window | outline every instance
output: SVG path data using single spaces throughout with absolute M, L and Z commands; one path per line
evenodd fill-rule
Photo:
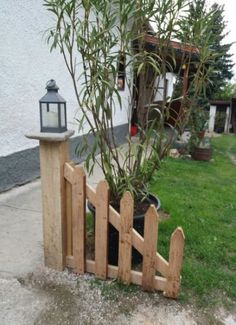
M 125 59 L 125 54 L 121 53 L 120 53 L 118 65 L 118 73 L 117 86 L 118 90 L 125 90 L 125 76 L 126 78 L 125 71 L 125 64 L 126 66 Z

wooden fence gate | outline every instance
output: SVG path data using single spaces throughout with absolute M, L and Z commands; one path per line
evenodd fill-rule
M 142 286 L 144 290 L 151 291 L 158 290 L 163 291 L 165 296 L 172 298 L 177 298 L 180 286 L 182 264 L 184 247 L 184 234 L 182 228 L 178 227 L 173 233 L 170 240 L 169 263 L 156 251 L 157 247 L 159 215 L 153 205 L 150 206 L 145 216 L 144 238 L 133 228 L 133 199 L 130 193 L 126 192 L 121 200 L 120 209 L 120 214 L 109 204 L 109 189 L 106 181 L 100 181 L 97 186 L 96 191 L 86 183 L 86 177 L 83 168 L 68 162 L 64 164 L 64 177 L 66 181 L 66 266 L 72 268 L 74 272 L 81 274 L 85 272 L 94 273 L 96 277 L 101 279 L 112 278 L 117 278 L 126 284 L 134 283 Z M 96 207 L 95 238 L 95 260 L 86 259 L 86 198 Z M 118 266 L 108 265 L 108 223 L 111 223 L 119 232 L 119 251 Z M 142 272 L 135 271 L 131 269 L 131 265 L 132 245 L 143 257 Z M 156 276 L 157 271 L 162 276 Z

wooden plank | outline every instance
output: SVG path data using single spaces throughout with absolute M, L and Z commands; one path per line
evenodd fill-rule
M 166 286 L 166 279 L 162 277 L 156 276 L 155 275 L 154 282 L 154 288 L 155 290 L 164 291 L 164 290 Z M 142 273 L 137 271 L 131 270 L 131 283 L 142 286 Z M 111 278 L 117 278 L 118 274 L 118 267 L 113 265 L 108 265 L 108 277 Z M 95 262 L 91 260 L 86 260 L 86 271 L 89 273 L 95 273 Z
M 155 265 L 156 271 L 159 271 L 162 275 L 167 276 L 169 268 L 169 264 L 157 251 L 156 253 L 156 258 L 155 256 L 156 262 L 156 267 Z M 135 249 L 143 255 L 144 239 L 134 228 L 132 231 L 132 244 Z
M 80 166 L 75 166 L 73 175 L 72 194 L 72 232 L 73 250 L 73 254 L 75 261 L 75 266 L 74 270 L 76 273 L 83 274 L 85 271 L 85 214 L 86 209 L 85 182 L 86 184 L 84 169 Z
M 158 276 L 155 276 L 154 281 L 154 286 L 155 290 L 164 291 L 166 287 L 166 279 L 162 277 Z M 131 283 L 138 285 L 142 285 L 142 273 L 137 271 L 131 270 Z M 117 278 L 118 274 L 118 267 L 113 265 L 108 265 L 108 277 L 111 278 Z M 86 260 L 86 271 L 89 273 L 95 273 L 95 261 L 90 260 Z M 67 267 L 73 268 L 74 266 L 74 260 L 73 256 L 67 256 Z
M 64 166 L 64 177 L 66 180 L 66 255 L 72 255 L 73 246 L 72 239 L 72 178 L 74 170 L 75 169 L 73 169 L 75 165 L 74 161 L 69 161 L 71 162 L 66 162 Z M 70 180 L 69 182 L 68 177 L 65 177 L 65 172 L 71 176 Z M 68 165 L 67 167 L 65 166 Z M 69 167 L 69 172 L 68 170 Z
M 120 204 L 120 222 L 119 243 L 119 247 L 118 270 L 118 277 L 124 284 L 129 284 L 131 280 L 131 269 L 132 247 L 132 235 L 133 221 L 134 205 L 133 198 L 130 192 L 126 192 L 122 198 Z
M 86 184 L 86 196 L 89 202 L 91 202 L 95 207 L 96 203 L 96 192 L 90 185 Z
M 63 270 L 65 265 L 66 249 L 66 187 L 64 175 L 64 165 L 68 159 L 68 141 L 58 142 L 51 142 L 40 140 L 40 158 L 42 199 L 43 209 L 43 225 L 44 247 L 44 257 L 46 266 L 57 270 Z
M 184 233 L 181 227 L 178 227 L 173 233 L 171 237 L 169 256 L 169 271 L 168 273 L 166 286 L 164 294 L 166 297 L 173 298 L 177 298 L 179 292 L 181 279 L 181 272 L 183 259 L 184 249 L 184 244 L 185 238 Z
M 72 184 L 73 184 L 74 180 L 74 167 L 73 163 L 69 162 L 66 162 L 64 165 L 64 178 L 69 182 Z
M 107 279 L 107 271 L 108 249 L 108 228 L 109 194 L 109 189 L 108 185 L 106 181 L 100 181 L 97 187 L 96 192 L 96 207 L 95 230 L 95 274 L 97 278 L 103 279 Z
M 72 186 L 70 182 L 66 181 L 66 243 L 67 241 L 66 250 L 66 254 L 68 255 L 72 255 Z
M 157 251 L 156 256 L 156 271 L 160 272 L 162 275 L 166 277 L 168 273 L 169 265 L 169 264 Z
M 109 206 L 109 221 L 119 232 L 120 230 L 120 214 L 111 206 Z
M 138 252 L 143 255 L 144 239 L 135 229 L 132 229 L 132 243 L 133 247 L 137 249 Z
M 157 247 L 158 227 L 158 223 L 159 217 L 156 210 L 155 206 L 151 205 L 145 215 L 144 234 L 143 260 L 143 265 L 142 274 L 143 272 L 142 283 L 143 289 L 149 291 L 154 291 L 154 281 L 156 269 L 156 253 Z
M 75 265 L 74 258 L 72 255 L 68 255 L 67 257 L 66 255 L 66 267 L 74 269 Z

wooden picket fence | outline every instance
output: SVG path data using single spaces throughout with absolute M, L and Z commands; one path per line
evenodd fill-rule
M 66 183 L 66 266 L 73 269 L 77 274 L 94 273 L 98 279 L 117 278 L 126 284 L 134 283 L 142 286 L 144 290 L 151 291 L 158 290 L 163 291 L 165 296 L 172 298 L 177 298 L 180 286 L 182 265 L 184 246 L 184 234 L 182 228 L 178 227 L 173 233 L 170 240 L 169 263 L 156 251 L 157 247 L 159 216 L 154 206 L 150 206 L 145 216 L 144 238 L 133 228 L 133 199 L 130 193 L 126 192 L 121 200 L 120 209 L 120 214 L 109 204 L 109 189 L 106 181 L 100 181 L 95 191 L 91 186 L 86 183 L 86 177 L 83 168 L 79 166 L 75 166 L 73 162 L 67 162 L 64 166 L 64 176 Z M 86 259 L 86 198 L 96 207 L 95 238 L 95 260 Z M 111 223 L 119 232 L 119 251 L 118 266 L 108 265 L 108 223 Z M 132 246 L 143 256 L 142 273 L 131 269 Z M 161 276 L 156 276 L 157 271 Z

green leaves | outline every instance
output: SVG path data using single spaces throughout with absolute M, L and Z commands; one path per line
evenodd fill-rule
M 126 190 L 130 190 L 136 198 L 144 197 L 149 183 L 156 169 L 160 167 L 160 162 L 167 150 L 170 143 L 165 134 L 165 118 L 169 118 L 173 99 L 166 96 L 158 107 L 154 108 L 150 105 L 154 99 L 161 81 L 165 80 L 167 72 L 177 71 L 177 66 L 187 62 L 196 65 L 197 72 L 192 76 L 193 88 L 195 95 L 203 92 L 211 70 L 208 64 L 215 59 L 212 49 L 205 45 L 210 43 L 210 36 L 206 34 L 212 17 L 204 15 L 191 27 L 183 12 L 189 2 L 185 0 L 45 0 L 44 4 L 47 9 L 55 18 L 54 27 L 49 31 L 48 40 L 52 50 L 59 49 L 63 56 L 72 81 L 78 105 L 78 111 L 76 115 L 79 131 L 88 132 L 83 141 L 76 149 L 77 155 L 86 157 L 85 165 L 90 175 L 93 171 L 95 163 L 99 164 L 111 189 L 112 198 L 118 200 Z M 136 108 L 138 117 L 137 125 L 139 130 L 136 141 L 128 137 L 127 146 L 121 150 L 117 146 L 115 126 L 120 115 L 126 109 L 129 123 Z M 191 55 L 181 57 L 171 43 L 173 37 L 179 36 L 190 44 L 195 44 L 192 34 L 187 31 L 192 28 L 197 35 L 196 40 L 201 48 L 199 59 L 192 59 Z M 118 80 L 121 54 L 123 58 L 123 76 L 125 76 L 125 88 L 123 92 L 119 91 L 117 84 Z M 156 44 L 150 45 L 146 40 L 150 32 L 156 36 Z M 92 135 L 94 140 L 93 145 L 88 141 Z M 153 21 L 154 30 L 150 27 L 149 20 Z M 139 93 L 138 101 L 135 92 Z

